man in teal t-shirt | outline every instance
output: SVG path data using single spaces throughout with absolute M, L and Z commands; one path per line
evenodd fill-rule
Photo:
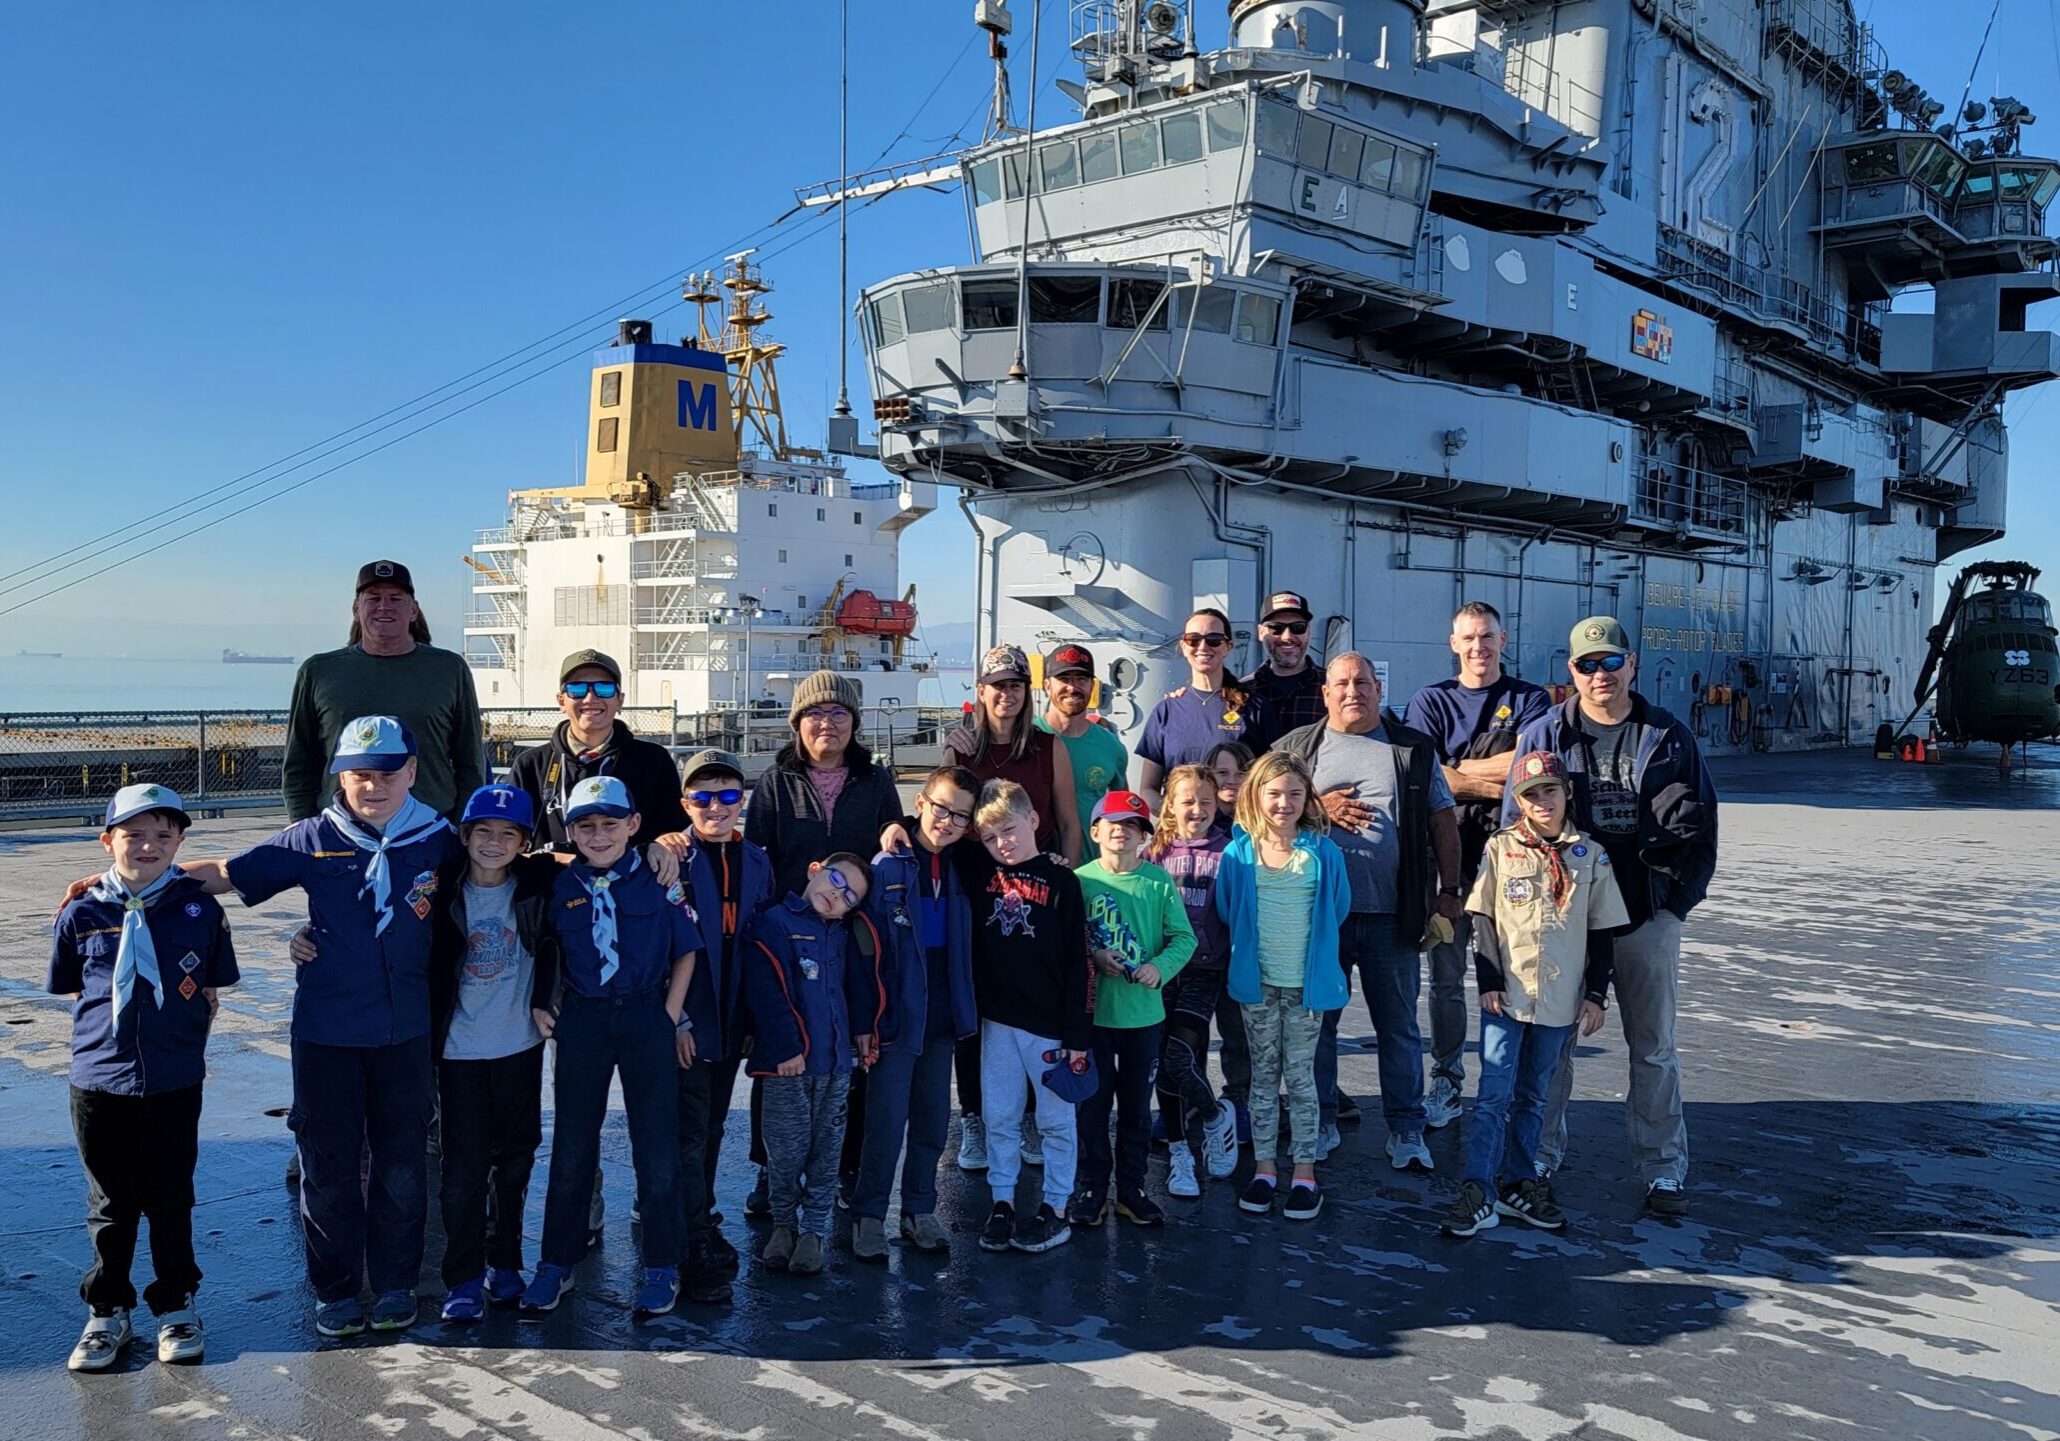
M 1048 706 L 1036 722 L 1039 728 L 1062 737 L 1073 773 L 1079 816 L 1092 815 L 1097 803 L 1107 792 L 1127 789 L 1128 750 L 1114 732 L 1088 715 L 1095 682 L 1094 660 L 1087 648 L 1071 643 L 1059 646 L 1045 658 L 1043 669 Z M 1077 864 L 1092 860 L 1097 852 L 1093 840 L 1087 838 Z

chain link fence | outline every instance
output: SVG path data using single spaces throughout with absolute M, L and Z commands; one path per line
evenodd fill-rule
M 195 812 L 279 809 L 288 712 L 281 710 L 0 713 L 0 822 L 99 821 L 112 792 L 129 783 L 152 782 L 173 788 Z M 735 751 L 753 778 L 793 736 L 783 709 L 778 707 L 686 715 L 663 707 L 625 708 L 621 717 L 638 735 L 669 746 L 676 755 L 708 745 Z M 881 762 L 898 769 L 928 769 L 940 760 L 942 736 L 962 718 L 959 709 L 868 707 L 861 715 L 857 734 Z M 548 741 L 563 717 L 556 709 L 493 709 L 482 711 L 489 766 L 503 772 L 520 750 Z

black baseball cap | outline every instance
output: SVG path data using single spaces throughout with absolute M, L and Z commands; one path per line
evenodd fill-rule
M 585 648 L 567 655 L 560 666 L 560 684 L 576 670 L 586 667 L 603 669 L 619 684 L 622 680 L 622 672 L 618 663 L 610 656 L 596 649 Z
M 1047 676 L 1064 675 L 1085 675 L 1091 678 L 1095 675 L 1095 665 L 1091 653 L 1084 647 L 1077 644 L 1068 643 L 1060 646 L 1051 652 L 1044 662 L 1044 671 Z
M 360 593 L 367 588 L 378 585 L 391 585 L 399 587 L 412 596 L 415 592 L 410 572 L 406 566 L 396 561 L 388 560 L 375 560 L 360 567 L 355 590 Z
M 1313 613 L 1306 598 L 1298 593 L 1283 591 L 1269 595 L 1260 618 L 1262 623 L 1284 614 L 1296 614 L 1305 620 L 1313 620 Z

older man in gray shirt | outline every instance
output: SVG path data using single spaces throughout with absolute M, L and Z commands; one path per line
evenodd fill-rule
M 1290 732 L 1274 745 L 1308 764 L 1346 862 L 1353 908 L 1341 938 L 1340 959 L 1348 977 L 1357 968 L 1375 1029 L 1388 1155 L 1395 1169 L 1433 1166 L 1423 1139 L 1425 1120 L 1418 1012 L 1424 931 L 1433 911 L 1450 919 L 1460 912 L 1457 816 L 1433 740 L 1380 711 L 1382 688 L 1370 660 L 1350 651 L 1330 661 L 1324 683 L 1326 721 Z M 1317 1057 L 1317 1088 L 1323 1103 L 1323 1153 L 1337 1145 L 1337 1030 L 1341 1011 L 1327 1015 Z

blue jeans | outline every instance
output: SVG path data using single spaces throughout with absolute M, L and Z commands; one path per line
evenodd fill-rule
M 1482 1066 L 1476 1102 L 1468 1122 L 1465 1179 L 1478 1182 L 1492 1196 L 1496 1191 L 1505 1158 L 1515 1179 L 1532 1177 L 1550 1091 L 1574 1040 L 1576 1026 L 1541 1026 L 1482 1011 Z
M 937 1173 L 949 1126 L 955 1046 L 953 1038 L 932 1036 L 918 1053 L 898 1044 L 883 1047 L 870 1070 L 864 1098 L 866 1128 L 850 1210 L 855 1217 L 884 1220 L 894 1183 L 894 1168 L 906 1134 L 906 1157 L 901 1170 L 901 1210 L 905 1217 L 934 1214 L 937 1202 Z
M 1421 952 L 1396 940 L 1392 915 L 1355 913 L 1349 916 L 1340 936 L 1340 960 L 1349 986 L 1353 969 L 1357 968 L 1375 1033 L 1383 1113 L 1391 1135 L 1417 1135 L 1424 1131 L 1422 1044 L 1417 1014 L 1423 968 Z M 1342 1010 L 1326 1014 L 1316 1059 L 1316 1079 L 1323 1125 L 1335 1125 L 1337 1117 L 1337 1034 Z
M 408 1041 L 373 1047 L 340 1047 L 296 1039 L 290 1043 L 294 1101 L 288 1125 L 296 1137 L 302 1172 L 300 1195 L 307 1274 L 319 1302 L 358 1297 L 367 1279 L 375 1292 L 411 1291 L 417 1286 L 423 1257 L 428 1198 L 426 1155 L 429 1120 L 434 1106 L 430 1043 L 426 1034 Z M 369 1174 L 360 1169 L 369 1150 Z

